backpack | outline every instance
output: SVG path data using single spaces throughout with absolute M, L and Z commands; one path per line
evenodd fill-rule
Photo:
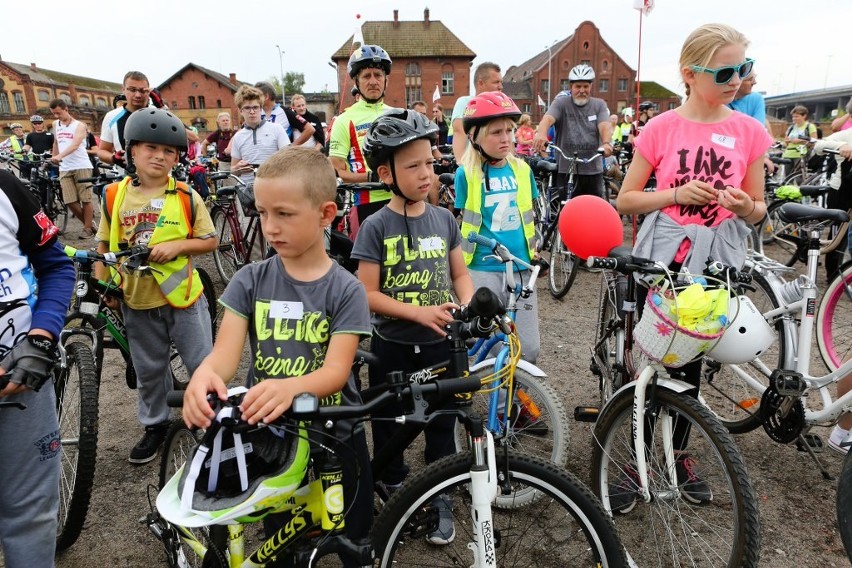
M 193 229 L 195 221 L 195 211 L 192 202 L 192 189 L 185 183 L 175 181 L 175 190 L 181 198 L 182 205 L 186 216 L 190 221 L 188 229 L 188 234 L 187 238 L 193 238 Z M 108 222 L 111 222 L 112 216 L 111 216 L 120 181 L 107 186 L 104 191 L 103 208 L 103 213 Z

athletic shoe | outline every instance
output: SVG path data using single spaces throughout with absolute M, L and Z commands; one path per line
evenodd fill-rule
M 426 538 L 429 543 L 436 545 L 445 545 L 449 544 L 454 540 L 455 534 L 452 507 L 452 500 L 445 493 L 432 500 L 432 508 L 438 512 L 438 524 L 436 529 L 428 534 Z
M 828 440 L 828 446 L 841 454 L 846 455 L 850 447 L 841 445 L 850 432 L 836 425 L 833 430 Z
M 379 495 L 385 503 L 401 488 L 402 482 L 393 484 L 382 481 L 377 481 L 375 485 Z M 384 496 L 388 496 L 385 500 Z
M 681 453 L 676 458 L 676 474 L 681 495 L 689 502 L 695 504 L 706 504 L 712 501 L 712 492 L 708 485 L 699 475 L 696 470 L 697 462 L 686 453 Z
M 626 514 L 633 510 L 639 497 L 638 490 L 640 486 L 640 482 L 638 473 L 632 465 L 627 465 L 624 469 L 624 474 L 621 480 L 618 484 L 609 486 L 609 503 L 611 512 L 618 514 Z
M 152 461 L 156 456 L 159 448 L 163 443 L 170 424 L 167 422 L 160 424 L 146 427 L 144 435 L 133 448 L 130 453 L 129 462 L 135 464 L 143 464 Z

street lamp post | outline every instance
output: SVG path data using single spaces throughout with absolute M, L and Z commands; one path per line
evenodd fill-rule
M 550 105 L 552 100 L 551 95 L 551 88 L 552 90 L 551 84 L 552 78 L 551 74 L 552 58 L 551 45 L 547 45 L 548 55 L 548 81 L 547 98 L 547 102 L 548 107 Z
M 285 98 L 284 75 L 283 68 L 283 54 L 285 53 L 277 43 L 276 46 L 279 56 L 280 74 L 281 85 L 282 93 L 282 107 L 286 99 Z

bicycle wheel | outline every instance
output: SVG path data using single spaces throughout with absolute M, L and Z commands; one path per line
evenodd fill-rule
M 743 461 L 731 436 L 712 414 L 696 400 L 659 387 L 649 398 L 656 405 L 646 404 L 646 410 L 658 418 L 652 422 L 646 419 L 646 452 L 651 498 L 649 503 L 643 502 L 634 491 L 638 485 L 633 442 L 633 389 L 626 389 L 614 397 L 598 419 L 595 427 L 591 469 L 592 489 L 609 512 L 616 508 L 627 513 L 615 515 L 615 523 L 628 554 L 638 566 L 712 566 L 743 567 L 757 566 L 760 547 L 760 528 L 757 502 Z M 690 427 L 687 459 L 680 458 L 676 465 L 667 463 L 664 445 L 671 446 L 671 437 L 667 440 L 676 424 Z M 688 491 L 699 479 L 706 483 L 704 504 L 694 504 L 695 494 Z M 707 503 L 707 487 L 712 496 Z
M 775 243 L 786 253 L 791 255 L 795 255 L 797 247 L 795 242 L 786 237 L 791 237 L 795 238 L 800 236 L 800 229 L 798 224 L 786 222 L 779 217 L 779 208 L 789 201 L 776 201 L 767 207 L 767 214 L 757 227 L 763 244 L 764 245 Z
M 52 200 L 51 208 L 53 215 L 53 221 L 61 233 L 64 234 L 67 228 L 68 218 L 68 210 L 61 193 L 61 188 L 57 187 L 51 188 Z
M 514 378 L 516 388 L 518 392 L 513 412 L 517 418 L 513 420 L 503 441 L 513 450 L 549 461 L 563 467 L 567 460 L 569 440 L 569 426 L 567 414 L 560 398 L 550 385 L 520 368 L 516 368 Z M 495 504 L 499 507 L 515 506 L 526 503 L 536 497 L 535 492 L 529 491 L 525 494 L 514 493 L 508 496 L 498 495 Z M 474 395 L 472 401 L 474 414 L 484 418 L 488 415 L 489 395 Z M 456 446 L 458 452 L 466 452 L 468 445 L 466 428 L 457 421 L 455 430 Z M 491 368 L 476 370 L 472 375 L 481 379 L 493 372 Z M 493 433 L 499 438 L 503 432 Z M 537 414 L 539 418 L 530 418 Z
M 816 336 L 821 356 L 826 366 L 832 371 L 836 370 L 852 356 L 852 263 L 846 263 L 839 270 L 829 284 L 819 304 L 816 321 Z
M 61 551 L 72 545 L 80 535 L 88 510 L 95 472 L 98 430 L 98 385 L 94 357 L 89 347 L 82 343 L 71 343 L 65 345 L 67 365 L 56 374 L 55 388 L 61 445 L 60 501 L 57 532 L 57 551 Z
M 500 539 L 493 552 L 496 566 L 605 566 L 611 568 L 626 566 L 623 550 L 611 521 L 591 493 L 576 477 L 546 461 L 509 452 L 507 472 L 501 466 L 507 458 L 505 448 L 498 448 L 496 459 L 499 478 L 508 473 L 507 481 L 515 487 L 528 488 L 547 496 L 526 505 L 505 510 L 492 509 L 494 534 Z M 373 529 L 375 551 L 381 567 L 399 566 L 416 567 L 469 566 L 473 564 L 473 528 L 471 524 L 471 501 L 469 492 L 471 459 L 468 454 L 457 454 L 437 461 L 407 481 L 383 508 L 376 520 Z M 424 536 L 436 529 L 439 514 L 431 502 L 442 496 L 453 503 L 454 538 L 448 545 L 436 546 L 427 543 Z
M 205 270 L 195 266 L 203 286 L 203 293 L 208 305 L 208 310 L 211 320 L 211 327 L 212 335 L 211 339 L 215 340 L 217 319 L 218 319 L 218 306 L 215 289 L 211 278 Z M 171 369 L 173 388 L 176 390 L 185 390 L 191 378 L 191 374 L 173 344 L 170 349 L 170 371 Z
M 163 488 L 168 480 L 172 478 L 180 467 L 185 463 L 191 449 L 197 445 L 200 439 L 200 432 L 192 430 L 185 425 L 181 419 L 171 424 L 164 440 L 163 449 L 159 473 L 159 489 Z
M 783 368 L 785 356 L 787 351 L 782 319 L 778 319 L 774 327 L 778 338 L 766 351 L 753 361 L 740 365 L 719 364 L 705 359 L 705 367 L 718 367 L 718 371 L 706 382 L 707 387 L 701 390 L 702 401 L 709 407 L 719 420 L 731 433 L 738 434 L 749 432 L 761 426 L 763 422 L 760 411 L 760 406 L 763 393 L 769 384 L 769 376 L 774 369 Z M 752 276 L 755 290 L 746 294 L 762 314 L 780 306 L 766 278 L 760 273 L 754 272 Z M 745 372 L 762 386 L 747 383 L 734 369 Z
M 563 298 L 569 291 L 576 277 L 578 269 L 578 259 L 563 243 L 558 231 L 552 235 L 551 240 L 550 270 L 548 279 L 549 289 L 552 296 L 557 299 Z
M 836 501 L 837 519 L 839 532 L 848 558 L 852 563 L 852 453 L 848 453 L 844 460 L 842 469 L 838 480 Z
M 217 237 L 219 240 L 217 248 L 213 250 L 214 261 L 218 273 L 224 284 L 227 284 L 236 272 L 243 264 L 234 243 L 242 239 L 241 235 L 234 235 L 231 228 L 225 209 L 219 207 L 215 207 L 211 215 Z

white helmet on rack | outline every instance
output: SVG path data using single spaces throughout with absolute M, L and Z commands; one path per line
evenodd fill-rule
M 740 296 L 729 301 L 729 314 L 736 313 L 735 317 L 716 344 L 705 355 L 721 363 L 732 364 L 744 364 L 756 358 L 772 345 L 776 338 L 774 331 L 748 297 Z
M 579 81 L 592 82 L 595 78 L 595 72 L 588 64 L 581 64 L 574 67 L 570 70 L 568 78 L 569 82 Z

